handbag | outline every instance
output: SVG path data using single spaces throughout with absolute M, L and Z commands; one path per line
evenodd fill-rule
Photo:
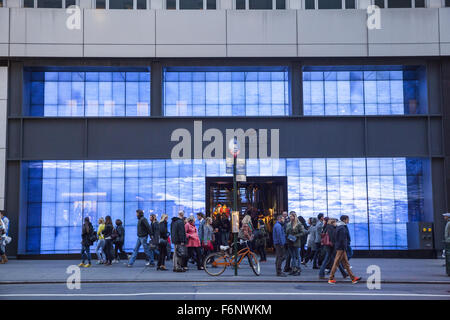
M 187 252 L 187 248 L 183 245 L 179 245 L 178 247 L 177 245 L 176 253 L 178 257 L 183 258 L 187 258 L 188 254 Z
M 212 243 L 209 239 L 206 244 L 203 245 L 203 247 L 204 249 L 209 251 L 213 251 L 214 248 Z
M 293 235 L 288 235 L 287 238 L 290 242 L 294 242 L 293 243 L 297 241 L 297 237 Z
M 329 247 L 333 246 L 332 242 L 331 242 L 329 234 L 326 232 L 327 233 L 322 233 L 321 236 L 321 245 L 324 246 L 331 246 Z

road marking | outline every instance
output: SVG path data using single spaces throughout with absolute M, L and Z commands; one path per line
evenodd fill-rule
M 186 295 L 219 295 L 217 296 L 232 295 L 244 296 L 251 295 L 251 296 L 258 295 L 266 295 L 271 296 L 275 295 L 282 296 L 305 296 L 309 295 L 350 296 L 382 296 L 405 297 L 427 297 L 446 298 L 450 298 L 450 295 L 441 294 L 397 293 L 372 293 L 356 292 L 352 293 L 338 292 L 293 292 L 289 293 L 273 292 L 194 292 L 169 292 L 165 293 L 159 292 L 146 292 L 142 293 L 125 293 L 121 294 L 117 293 L 99 293 L 59 294 L 51 294 L 47 293 L 39 294 L 34 293 L 32 294 L 0 294 L 0 297 L 111 297 L 144 296 L 155 296 L 153 295 L 162 296 L 167 295 L 171 296 Z

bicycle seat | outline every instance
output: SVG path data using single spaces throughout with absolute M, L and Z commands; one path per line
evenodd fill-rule
M 225 251 L 229 249 L 231 247 L 227 246 L 222 246 L 221 244 L 220 249 L 220 250 Z

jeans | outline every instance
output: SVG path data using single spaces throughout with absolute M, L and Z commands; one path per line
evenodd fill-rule
M 105 243 L 104 250 L 106 257 L 106 262 L 111 263 L 112 263 L 113 257 L 114 256 L 113 251 L 113 246 L 112 239 L 105 239 Z
M 161 266 L 165 266 L 165 261 L 167 254 L 167 243 L 166 243 L 162 242 L 164 243 L 159 243 L 159 253 L 158 262 L 157 266 L 159 267 Z
M 100 261 L 105 261 L 106 259 L 105 253 L 104 252 L 105 240 L 103 239 L 99 239 L 97 243 L 96 251 L 97 255 L 97 259 Z
M 276 267 L 276 272 L 277 274 L 281 274 L 282 273 L 281 266 L 283 261 L 285 257 L 285 249 L 283 245 L 274 245 L 276 254 L 276 259 L 275 263 Z
M 300 247 L 290 246 L 288 247 L 290 258 L 291 256 L 291 265 L 292 269 L 299 269 L 299 257 Z
M 284 245 L 284 252 L 285 256 L 284 258 L 286 261 L 284 271 L 285 269 L 285 272 L 291 268 L 291 255 L 287 245 Z
M 342 265 L 345 269 L 352 280 L 355 278 L 354 274 L 353 274 L 348 261 L 346 251 L 342 250 L 337 250 L 336 252 L 336 256 L 331 271 L 329 280 L 333 280 L 334 279 L 335 273 L 340 264 L 342 263 Z
M 127 257 L 127 253 L 123 250 L 123 247 L 124 243 L 122 242 L 117 242 L 113 245 L 115 245 L 115 258 L 116 260 L 120 260 L 120 256 L 123 255 L 121 256 L 125 255 L 125 257 Z M 119 253 L 120 250 L 120 255 Z
M 88 261 L 88 263 L 91 264 L 91 260 L 90 247 L 89 245 L 82 245 L 81 253 L 82 263 L 84 264 L 87 259 Z
M 222 242 L 221 240 L 222 245 L 228 245 L 229 236 L 229 232 L 225 231 L 222 231 L 221 234 Z
M 334 252 L 334 248 L 332 247 L 326 246 L 325 248 L 324 246 L 325 252 L 325 256 L 319 271 L 319 277 L 323 278 L 324 276 L 325 278 L 325 269 L 333 262 L 335 257 Z M 338 267 L 343 277 L 346 277 L 347 275 L 344 269 L 340 263 Z M 332 263 L 331 265 L 330 269 L 332 267 Z
M 321 245 L 320 243 L 316 243 L 315 245 L 316 249 L 313 257 L 313 267 L 318 267 L 318 261 L 321 251 L 322 247 L 321 249 Z
M 347 255 L 347 259 L 350 260 L 352 258 L 353 254 L 353 248 L 352 250 L 351 246 L 347 246 L 347 253 L 346 251 Z
M 144 249 L 144 252 L 148 260 L 152 262 L 154 261 L 154 258 L 149 248 L 147 241 L 147 237 L 138 237 L 134 250 L 130 259 L 128 263 L 129 265 L 133 265 L 137 257 L 139 250 L 141 246 L 142 245 Z

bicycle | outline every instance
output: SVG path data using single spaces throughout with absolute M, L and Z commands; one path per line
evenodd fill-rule
M 220 250 L 221 251 L 209 254 L 205 259 L 203 263 L 204 269 L 206 273 L 212 276 L 218 276 L 222 274 L 228 266 L 235 266 L 236 262 L 238 267 L 245 257 L 247 257 L 251 268 L 255 275 L 258 276 L 260 275 L 260 265 L 258 260 L 256 254 L 251 251 L 248 245 L 248 241 L 240 240 L 240 245 L 245 244 L 244 248 L 238 251 L 237 256 L 238 258 L 237 263 L 235 256 L 230 256 L 230 253 L 227 251 L 231 251 L 230 246 L 220 246 Z

